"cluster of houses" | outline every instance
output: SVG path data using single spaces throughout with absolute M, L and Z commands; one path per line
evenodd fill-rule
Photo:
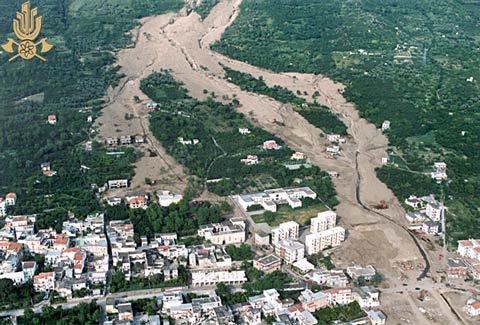
M 405 217 L 410 224 L 410 229 L 422 232 L 428 235 L 437 235 L 442 232 L 441 223 L 444 217 L 446 207 L 434 198 L 436 197 L 432 195 L 421 197 L 411 196 L 405 200 L 405 204 L 412 208 L 414 210 L 406 212 Z
M 347 140 L 340 135 L 338 134 L 328 134 L 327 136 L 327 140 L 332 144 L 326 148 L 326 152 L 333 156 L 335 156 L 339 154 L 341 150 L 340 145 L 345 143 L 346 141 Z
M 131 303 L 116 301 L 112 298 L 107 298 L 106 309 L 110 324 L 115 324 L 121 321 L 131 322 L 142 320 L 146 323 L 168 318 L 179 324 L 237 324 L 262 325 L 265 318 L 275 318 L 275 324 L 292 324 L 313 325 L 318 323 L 314 315 L 315 311 L 325 308 L 342 305 L 346 305 L 355 301 L 364 309 L 366 316 L 359 319 L 353 320 L 354 324 L 369 324 L 380 325 L 385 324 L 386 317 L 380 310 L 379 291 L 371 286 L 352 287 L 348 282 L 360 276 L 365 276 L 367 282 L 376 273 L 372 267 L 366 268 L 347 269 L 347 274 L 340 270 L 330 271 L 338 278 L 343 279 L 334 283 L 328 281 L 327 271 L 323 271 L 323 277 L 312 274 L 312 282 L 322 285 L 331 283 L 330 288 L 316 292 L 304 287 L 301 291 L 297 302 L 289 298 L 282 299 L 277 289 L 268 289 L 257 295 L 248 297 L 246 302 L 225 306 L 214 290 L 204 290 L 201 296 L 189 296 L 184 292 L 176 290 L 163 292 L 154 299 L 160 314 L 155 316 L 134 315 Z M 222 281 L 223 283 L 240 284 L 246 281 L 243 271 L 228 271 L 232 265 L 231 258 L 221 249 L 217 247 L 199 246 L 188 249 L 188 264 L 194 278 L 196 274 L 231 274 Z M 207 276 L 203 281 L 210 281 L 211 276 Z
M 282 188 L 266 190 L 265 191 L 256 193 L 239 195 L 234 198 L 243 210 L 246 211 L 253 206 L 259 206 L 267 211 L 276 212 L 277 210 L 277 205 L 282 204 L 287 204 L 292 208 L 297 208 L 302 207 L 302 203 L 301 199 L 308 198 L 313 199 L 317 199 L 317 194 L 308 187 L 301 187 L 299 188 Z
M 433 166 L 434 171 L 432 172 L 431 173 L 431 178 L 435 180 L 438 184 L 439 183 L 448 179 L 447 170 L 447 164 L 444 162 L 435 162 Z
M 316 284 L 327 289 L 314 292 L 307 288 L 300 292 L 297 303 L 290 299 L 281 300 L 279 292 L 275 289 L 264 290 L 262 294 L 248 298 L 248 302 L 232 306 L 233 313 L 240 316 L 239 321 L 245 324 L 260 324 L 261 315 L 272 317 L 282 324 L 318 324 L 313 313 L 319 309 L 341 305 L 345 305 L 355 301 L 366 311 L 367 316 L 354 321 L 355 324 L 385 324 L 386 316 L 377 308 L 380 306 L 379 291 L 371 286 L 353 287 L 348 283 L 361 277 L 367 282 L 372 280 L 377 271 L 371 266 L 366 267 L 350 267 L 345 270 L 329 270 L 321 269 L 309 272 L 305 277 L 308 282 Z M 254 259 L 254 267 L 268 273 L 281 268 L 271 256 Z M 240 313 L 244 309 L 249 313 Z
M 447 275 L 452 278 L 464 278 L 468 276 L 475 280 L 480 280 L 480 239 L 469 239 L 467 240 L 462 240 L 458 241 L 458 245 L 457 252 L 460 258 L 453 258 L 448 260 Z
M 123 136 L 118 137 L 120 138 L 114 137 L 107 137 L 105 140 L 105 144 L 109 146 L 125 145 L 136 144 L 143 144 L 145 141 L 145 137 L 142 135 L 135 135 L 133 136 L 129 135 L 125 135 Z
M 111 197 L 106 199 L 107 205 L 111 206 L 115 206 L 124 203 L 131 209 L 147 209 L 149 204 L 152 200 L 151 195 L 147 193 L 142 192 L 140 193 L 131 193 L 126 195 L 123 199 L 119 197 Z M 163 207 L 167 207 L 173 204 L 177 204 L 183 199 L 183 195 L 179 194 L 166 190 L 161 190 L 157 192 L 157 196 L 158 204 Z
M 94 294 L 101 294 L 101 289 L 106 283 L 109 261 L 107 240 L 104 234 L 104 222 L 102 213 L 94 216 L 88 216 L 83 222 L 72 217 L 63 223 L 62 234 L 50 229 L 35 231 L 36 216 L 10 216 L 6 218 L 4 228 L 0 231 L 1 241 L 0 248 L 3 254 L 0 278 L 12 280 L 14 284 L 19 285 L 32 281 L 34 291 L 48 293 L 54 291 L 62 297 L 70 298 L 76 290 L 89 290 Z M 35 260 L 23 257 L 35 255 L 42 256 L 44 260 L 44 269 L 40 269 Z

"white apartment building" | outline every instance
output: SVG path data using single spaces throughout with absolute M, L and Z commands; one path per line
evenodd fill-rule
M 277 212 L 277 204 L 287 204 L 293 208 L 298 208 L 302 206 L 301 199 L 306 198 L 316 199 L 317 194 L 308 187 L 303 187 L 299 188 L 290 188 L 284 189 L 282 188 L 266 190 L 262 192 L 240 195 L 237 197 L 237 201 L 244 211 L 247 211 L 250 206 L 257 205 L 261 205 L 266 211 Z
M 271 232 L 271 240 L 272 244 L 274 244 L 281 240 L 288 239 L 298 239 L 299 235 L 299 224 L 293 221 L 290 221 L 282 223 L 277 227 L 272 229 Z
M 311 219 L 310 222 L 311 222 L 310 231 L 311 233 L 315 233 L 327 230 L 328 229 L 334 228 L 336 224 L 337 214 L 333 211 L 325 211 L 317 214 L 317 217 Z
M 216 271 L 200 271 L 192 272 L 192 286 L 213 286 L 219 283 L 232 284 L 242 284 L 248 281 L 244 271 Z
M 345 237 L 345 229 L 342 227 L 336 227 L 317 233 L 313 233 L 306 236 L 305 241 L 306 250 L 308 255 L 315 254 L 329 247 L 335 247 L 340 245 L 344 241 Z
M 305 254 L 305 249 L 304 245 L 300 242 L 295 240 L 289 239 L 284 239 L 274 244 L 275 254 L 285 261 L 286 264 L 292 264 L 297 261 L 303 259 Z
M 440 221 L 442 218 L 444 211 L 445 207 L 440 203 L 436 201 L 426 204 L 426 208 L 425 212 L 426 214 L 431 220 L 436 221 Z

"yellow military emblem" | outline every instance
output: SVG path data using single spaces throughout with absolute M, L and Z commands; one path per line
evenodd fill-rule
M 30 2 L 26 2 L 22 4 L 21 11 L 16 13 L 16 17 L 13 21 L 13 30 L 16 36 L 20 41 L 20 43 L 10 38 L 7 41 L 2 47 L 7 53 L 15 53 L 14 46 L 16 46 L 17 54 L 10 58 L 9 62 L 19 57 L 25 60 L 30 60 L 36 57 L 42 61 L 46 61 L 46 59 L 38 53 L 45 53 L 51 50 L 54 46 L 47 42 L 47 38 L 44 38 L 35 43 L 35 41 L 38 37 L 41 31 L 42 23 L 42 16 L 38 16 L 38 9 L 36 8 L 30 9 Z M 40 51 L 38 51 L 36 47 L 40 45 Z

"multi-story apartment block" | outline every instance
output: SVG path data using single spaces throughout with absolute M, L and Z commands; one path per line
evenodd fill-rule
M 272 244 L 274 244 L 281 240 L 286 239 L 298 239 L 299 235 L 299 224 L 293 221 L 289 221 L 287 222 L 282 223 L 277 227 L 272 229 L 271 238 Z
M 316 233 L 309 234 L 305 238 L 305 243 L 307 254 L 310 255 L 315 254 L 329 247 L 335 247 L 339 245 L 344 241 L 345 237 L 345 229 L 341 227 L 336 227 Z
M 442 219 L 445 207 L 440 203 L 436 201 L 435 202 L 429 203 L 426 206 L 425 214 L 432 220 L 435 221 L 439 221 Z
M 286 264 L 291 264 L 295 262 L 304 258 L 305 249 L 303 244 L 297 241 L 290 239 L 284 239 L 274 244 L 275 250 L 275 254 L 285 261 Z
M 315 233 L 327 230 L 332 228 L 335 227 L 336 223 L 337 215 L 335 212 L 331 211 L 324 211 L 326 212 L 321 212 L 317 214 L 317 217 L 310 219 L 311 223 L 310 230 L 311 233 Z

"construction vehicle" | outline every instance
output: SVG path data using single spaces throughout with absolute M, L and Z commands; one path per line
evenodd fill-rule
M 376 209 L 382 210 L 384 209 L 388 209 L 389 206 L 388 205 L 386 201 L 385 200 L 381 200 L 378 204 L 373 207 Z

